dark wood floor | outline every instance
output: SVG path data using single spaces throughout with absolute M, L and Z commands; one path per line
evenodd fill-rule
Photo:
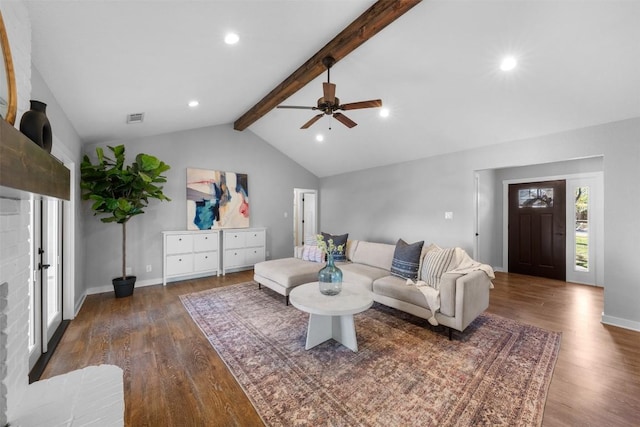
M 242 390 L 183 307 L 178 296 L 187 293 L 251 280 L 253 273 L 249 271 L 216 277 L 136 289 L 134 296 L 116 300 L 111 293 L 88 296 L 76 320 L 72 321 L 43 375 L 46 378 L 90 365 L 106 363 L 118 365 L 124 369 L 126 426 L 261 426 L 262 422 Z M 640 333 L 600 324 L 600 318 L 603 307 L 603 289 L 519 275 L 498 273 L 491 295 L 490 312 L 547 329 L 562 331 L 562 342 L 545 409 L 543 426 L 640 426 Z

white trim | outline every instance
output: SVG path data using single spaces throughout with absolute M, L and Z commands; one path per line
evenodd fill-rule
M 611 316 L 607 315 L 603 312 L 601 318 L 601 322 L 604 324 L 609 325 L 640 332 L 640 322 L 630 320 Z
M 96 285 L 88 287 L 86 291 L 86 295 L 91 295 L 110 292 L 114 292 L 113 285 Z M 160 278 L 141 280 L 137 280 L 135 284 L 135 288 L 139 288 L 149 286 L 153 286 L 155 285 L 162 286 L 162 277 L 158 277 Z M 182 277 L 178 278 L 173 281 L 186 280 Z M 211 274 L 205 274 L 207 275 L 198 277 L 202 277 L 211 276 Z M 172 281 L 169 278 L 167 281 L 168 282 Z
M 76 164 L 72 159 L 72 155 L 62 143 L 54 136 L 52 151 L 53 155 L 63 162 L 66 167 L 70 170 L 70 201 L 63 201 L 63 264 L 63 309 L 62 318 L 66 320 L 70 320 L 74 318 L 77 313 L 75 309 L 75 275 L 76 255 L 75 240 L 76 220 L 75 203 L 76 205 L 77 181 Z

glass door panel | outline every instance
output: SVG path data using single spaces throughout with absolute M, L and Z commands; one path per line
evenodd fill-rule
M 43 202 L 43 211 L 46 211 L 46 217 L 42 218 L 46 221 L 46 226 L 43 230 L 43 245 L 45 249 L 43 256 L 44 263 L 47 267 L 43 271 L 43 314 L 43 336 L 47 337 L 46 342 L 50 341 L 54 333 L 62 321 L 62 281 L 61 266 L 60 262 L 62 250 L 62 216 L 61 214 L 62 202 L 56 199 L 49 199 Z

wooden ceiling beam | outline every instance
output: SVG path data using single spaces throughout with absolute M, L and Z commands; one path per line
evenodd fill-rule
M 343 30 L 288 77 L 278 85 L 261 100 L 234 122 L 234 129 L 240 131 L 244 130 L 303 87 L 326 70 L 321 60 L 327 56 L 332 56 L 337 62 L 346 56 L 387 26 L 393 22 L 422 0 L 379 0 Z

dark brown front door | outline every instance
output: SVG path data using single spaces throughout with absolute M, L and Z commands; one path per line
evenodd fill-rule
M 566 239 L 565 180 L 551 181 L 509 185 L 508 260 L 508 266 L 509 272 L 518 273 L 561 280 L 565 280 L 566 274 L 566 260 L 565 243 Z

